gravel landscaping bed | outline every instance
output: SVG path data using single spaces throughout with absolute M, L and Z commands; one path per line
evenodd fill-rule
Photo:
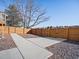
M 58 43 L 54 45 L 47 47 L 48 50 L 54 54 L 54 55 L 49 58 L 50 59 L 79 59 L 79 42 L 69 41 L 63 41 L 65 42 Z
M 15 48 L 16 46 L 14 42 L 9 34 L 5 34 L 4 37 L 4 39 L 0 39 L 0 51 L 12 48 Z

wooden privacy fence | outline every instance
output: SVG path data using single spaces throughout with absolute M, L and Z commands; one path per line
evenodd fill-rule
M 37 35 L 41 36 L 45 36 L 48 37 L 46 36 L 51 37 L 60 38 L 64 38 L 70 40 L 72 40 L 79 41 L 79 28 L 55 28 L 53 29 L 31 29 L 31 33 Z
M 4 26 L 2 27 L 1 25 L 0 29 L 0 33 L 4 33 L 8 34 L 11 33 L 24 34 L 28 34 L 28 33 L 37 35 L 42 36 L 50 37 L 59 38 L 64 38 L 70 40 L 72 40 L 79 41 L 79 28 L 60 28 L 46 29 L 30 29 L 18 27 L 12 27 Z
M 0 33 L 6 33 L 4 34 L 14 33 L 21 34 L 25 34 L 29 32 L 31 30 L 29 29 L 18 27 L 12 27 L 4 26 L 2 27 L 1 25 L 0 29 Z

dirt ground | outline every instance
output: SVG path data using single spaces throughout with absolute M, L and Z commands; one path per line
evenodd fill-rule
M 0 39 L 0 51 L 8 49 L 15 48 L 16 46 L 13 40 L 12 41 L 12 36 L 11 38 L 10 34 L 4 34 L 4 38 Z

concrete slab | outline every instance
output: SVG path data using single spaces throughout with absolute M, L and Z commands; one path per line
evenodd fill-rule
M 19 52 L 17 48 L 13 48 L 11 49 L 0 51 L 0 59 L 23 59 Z
M 26 40 L 22 37 L 14 33 L 11 34 L 11 35 L 18 48 L 22 54 L 24 58 L 25 59 L 49 59 L 47 58 L 53 55 L 53 54 L 47 50 L 43 48 L 42 48 L 35 44 L 30 42 L 27 40 Z
M 27 40 L 31 41 L 31 42 L 36 44 L 40 46 L 41 47 L 45 48 L 52 45 L 59 43 L 65 40 L 63 40 L 58 39 L 57 41 L 57 38 L 51 38 L 53 39 L 48 38 L 38 37 L 36 38 L 24 38 Z

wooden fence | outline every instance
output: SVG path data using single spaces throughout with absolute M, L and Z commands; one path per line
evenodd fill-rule
M 31 32 L 33 34 L 41 36 L 45 36 L 48 37 L 46 36 L 51 37 L 60 38 L 64 38 L 70 40 L 72 40 L 79 41 L 79 28 L 61 28 L 59 29 L 55 28 L 53 29 L 32 29 Z
M 14 33 L 21 34 L 25 34 L 29 32 L 31 30 L 29 29 L 18 27 L 14 27 L 2 26 L 4 27 L 0 26 L 0 33 L 6 33 L 4 34 Z
M 18 27 L 14 27 L 2 26 L 4 27 L 0 27 L 0 33 L 4 33 L 8 34 L 11 33 L 24 34 L 28 33 L 37 35 L 42 36 L 51 37 L 60 38 L 64 38 L 70 40 L 72 40 L 79 41 L 79 28 L 64 28 L 56 29 L 58 28 L 50 29 L 29 29 Z

